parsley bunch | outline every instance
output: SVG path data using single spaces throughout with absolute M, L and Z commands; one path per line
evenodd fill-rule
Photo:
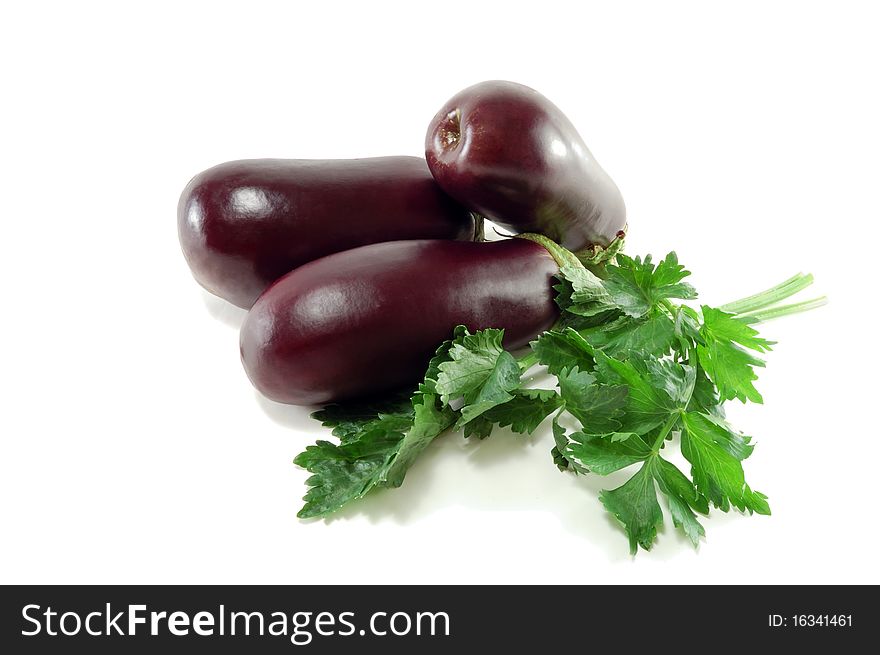
M 752 440 L 726 422 L 723 403 L 728 400 L 763 402 L 754 385 L 756 367 L 765 366 L 760 354 L 770 350 L 774 343 L 760 337 L 754 327 L 757 322 L 819 306 L 824 298 L 780 307 L 779 303 L 812 283 L 811 275 L 798 275 L 764 292 L 717 308 L 704 305 L 697 308 L 679 302 L 697 299 L 696 290 L 684 280 L 690 275 L 672 252 L 659 262 L 617 254 L 613 263 L 588 269 L 572 257 L 558 257 L 561 265 L 556 288 L 561 317 L 555 327 L 532 342 L 530 351 L 518 358 L 502 347 L 503 329 L 485 329 L 472 334 L 462 325 L 439 347 L 415 393 L 375 405 L 331 405 L 313 414 L 338 439 L 338 443 L 322 440 L 307 448 L 294 461 L 311 473 L 300 518 L 325 517 L 376 488 L 401 486 L 408 468 L 430 442 L 449 428 L 462 431 L 465 437 L 487 438 L 497 425 L 528 435 L 550 417 L 554 442 L 550 458 L 561 471 L 604 476 L 631 466 L 635 472 L 622 486 L 600 492 L 600 501 L 626 530 L 631 552 L 652 547 L 663 521 L 659 498 L 664 498 L 674 525 L 696 546 L 705 532 L 697 516 L 708 514 L 711 505 L 725 512 L 733 507 L 742 512 L 771 514 L 766 496 L 746 483 L 742 462 L 753 453 Z M 524 374 L 539 364 L 556 378 L 556 389 L 529 389 Z M 667 453 L 676 445 L 691 468 L 686 473 L 670 461 Z

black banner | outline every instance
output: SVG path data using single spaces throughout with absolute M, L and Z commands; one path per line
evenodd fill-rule
M 853 587 L 674 587 L 652 586 L 577 587 L 525 586 L 488 587 L 430 586 L 304 586 L 300 587 L 214 586 L 182 587 L 154 586 L 17 586 L 2 588 L 0 645 L 5 653 L 52 653 L 57 652 L 120 653 L 133 648 L 172 653 L 229 645 L 238 652 L 337 653 L 368 647 L 391 653 L 449 653 L 451 648 L 466 652 L 481 644 L 522 653 L 532 649 L 614 647 L 665 646 L 674 651 L 693 643 L 695 650 L 809 645 L 813 648 L 854 646 L 879 631 L 869 588 Z

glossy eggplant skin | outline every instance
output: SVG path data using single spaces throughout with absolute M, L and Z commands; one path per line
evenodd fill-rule
M 344 160 L 294 160 L 266 159 L 233 161 L 208 169 L 191 180 L 181 195 L 178 207 L 178 231 L 183 252 L 196 280 L 209 291 L 241 307 L 249 308 L 268 285 L 293 269 L 325 255 L 368 244 L 399 239 L 473 239 L 474 226 L 471 214 L 445 195 L 434 182 L 423 158 L 402 156 Z
M 505 329 L 504 344 L 510 348 L 520 347 L 553 325 L 558 316 L 552 285 L 559 268 L 545 248 L 533 242 L 518 238 L 486 243 L 431 240 L 401 241 L 371 245 L 328 256 L 303 266 L 276 281 L 255 303 L 242 327 L 240 345 L 243 364 L 252 383 L 266 397 L 285 404 L 312 405 L 364 397 L 414 384 L 423 377 L 429 360 L 436 349 L 460 323 L 472 330 L 494 327 Z
M 546 98 L 529 87 L 506 81 L 487 81 L 467 88 L 449 100 L 430 122 L 426 137 L 426 158 L 431 171 L 440 186 L 451 196 L 470 209 L 515 233 L 530 232 L 542 233 L 568 249 L 576 251 L 595 245 L 607 246 L 626 225 L 626 211 L 622 196 L 614 182 L 595 160 L 575 128 L 562 112 Z

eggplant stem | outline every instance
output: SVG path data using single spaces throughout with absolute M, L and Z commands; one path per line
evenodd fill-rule
M 571 266 L 583 269 L 585 267 L 575 254 L 546 236 L 538 233 L 520 233 L 514 238 L 520 238 L 534 242 L 544 247 L 550 254 L 561 269 L 566 266 Z
M 615 237 L 608 246 L 594 245 L 573 253 L 585 266 L 601 266 L 607 263 L 615 264 L 617 254 L 623 251 L 627 229 L 628 225 L 623 230 L 619 231 Z
M 485 242 L 485 217 L 480 214 L 475 212 L 471 212 L 471 215 L 474 222 L 473 242 Z

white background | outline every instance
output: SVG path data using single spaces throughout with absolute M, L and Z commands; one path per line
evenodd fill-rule
M 3 583 L 221 583 L 880 582 L 875 552 L 878 535 L 877 239 L 880 216 L 880 22 L 870 2 L 635 3 L 507 2 L 450 3 L 148 3 L 16 3 L 5 8 L 1 29 L 0 282 L 2 286 L 0 577 Z M 722 303 L 765 288 L 800 270 L 810 270 L 832 302 L 824 310 L 767 324 L 763 335 L 780 341 L 758 383 L 767 405 L 730 408 L 734 422 L 759 442 L 745 470 L 752 485 L 770 495 L 773 517 L 713 514 L 698 553 L 668 526 L 652 552 L 630 558 L 625 537 L 597 501 L 597 489 L 622 481 L 560 475 L 550 461 L 549 429 L 528 440 L 501 432 L 481 444 L 446 435 L 427 451 L 398 490 L 376 494 L 326 523 L 296 520 L 306 474 L 290 461 L 309 441 L 326 436 L 305 410 L 259 399 L 240 368 L 237 329 L 244 313 L 205 294 L 191 278 L 176 241 L 177 196 L 192 175 L 221 161 L 255 157 L 326 158 L 421 153 L 426 124 L 446 99 L 472 82 L 513 79 L 540 90 L 564 110 L 625 194 L 630 221 L 629 253 L 678 253 L 707 303 Z

